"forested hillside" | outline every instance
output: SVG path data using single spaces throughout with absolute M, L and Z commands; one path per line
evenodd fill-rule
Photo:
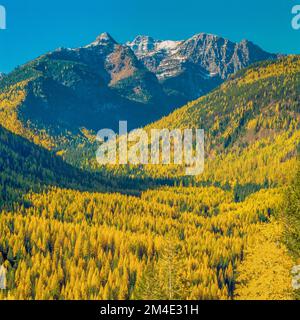
M 196 182 L 212 183 L 222 185 L 253 185 L 253 189 L 263 187 L 282 185 L 288 183 L 295 173 L 296 163 L 296 155 L 300 139 L 300 60 L 299 56 L 288 56 L 276 62 L 267 62 L 256 65 L 240 72 L 230 80 L 208 95 L 190 103 L 157 122 L 145 127 L 148 132 L 152 129 L 166 128 L 170 129 L 179 128 L 199 128 L 205 130 L 205 142 L 206 156 L 204 173 L 196 178 Z M 177 166 L 166 166 L 148 165 L 143 167 L 125 166 L 120 166 L 109 168 L 118 174 L 141 176 L 162 177 L 185 176 L 184 168 Z M 90 156 L 91 160 L 88 165 L 97 168 L 97 164 L 91 152 Z M 70 159 L 74 159 L 76 152 L 72 151 Z
M 83 129 L 78 135 L 52 135 L 19 118 L 20 101 L 25 101 L 27 82 L 20 82 L 0 94 L 1 122 L 0 133 L 1 169 L 0 262 L 7 270 L 8 290 L 0 292 L 0 299 L 282 299 L 293 299 L 296 295 L 293 291 L 291 269 L 299 260 L 299 177 L 296 154 L 300 139 L 300 104 L 300 56 L 288 56 L 277 61 L 259 64 L 242 71 L 208 95 L 188 104 L 166 117 L 146 127 L 147 132 L 153 128 L 205 128 L 206 163 L 204 173 L 196 177 L 185 177 L 183 167 L 158 165 L 99 167 L 95 160 L 95 137 L 91 131 Z
M 31 190 L 40 191 L 43 186 L 50 186 L 59 185 L 73 187 L 79 187 L 79 181 L 83 176 L 80 171 L 75 169 L 63 162 L 61 158 L 53 155 L 43 148 L 37 146 L 27 140 L 12 133 L 0 126 L 0 149 L 1 153 L 0 164 L 1 173 L 0 177 L 1 183 L 1 197 L 0 206 L 6 205 L 20 199 L 21 195 Z
M 4 206 L 10 206 L 24 200 L 23 195 L 30 191 L 39 192 L 55 186 L 60 187 L 70 188 L 78 190 L 99 191 L 108 192 L 113 190 L 123 192 L 133 193 L 136 188 L 137 183 L 133 180 L 120 181 L 118 178 L 110 179 L 100 174 L 87 172 L 73 167 L 63 161 L 60 157 L 53 154 L 47 150 L 34 144 L 23 138 L 14 134 L 0 126 L 0 173 L 0 208 Z

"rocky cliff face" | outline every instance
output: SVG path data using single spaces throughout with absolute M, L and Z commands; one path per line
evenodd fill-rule
M 169 94 L 178 95 L 184 99 L 189 100 L 196 98 L 212 89 L 237 71 L 255 62 L 270 59 L 274 59 L 278 56 L 264 51 L 252 43 L 246 40 L 236 43 L 215 35 L 202 33 L 194 36 L 189 39 L 181 41 L 166 41 L 156 40 L 147 36 L 138 36 L 133 41 L 126 44 L 133 50 L 136 55 L 151 72 L 155 73 L 160 82 Z

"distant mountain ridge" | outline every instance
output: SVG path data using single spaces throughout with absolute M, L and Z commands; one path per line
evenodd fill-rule
M 243 41 L 237 44 L 223 38 L 202 33 L 184 41 L 163 41 L 141 36 L 126 44 L 119 44 L 107 33 L 102 33 L 91 43 L 85 46 L 73 49 L 69 48 L 61 48 L 45 54 L 13 71 L 0 80 L 0 124 L 11 130 L 17 124 L 16 133 L 27 137 L 49 136 L 47 146 L 57 143 L 57 136 L 62 136 L 78 134 L 82 128 L 95 131 L 105 127 L 117 129 L 119 120 L 127 120 L 129 129 L 143 126 L 164 116 L 183 104 L 205 94 L 215 88 L 235 72 L 257 61 L 275 59 L 277 55 L 267 53 L 249 41 Z
M 184 94 L 186 100 L 192 100 L 206 93 L 228 78 L 231 75 L 255 62 L 270 59 L 276 59 L 278 55 L 268 53 L 263 50 L 248 40 L 244 40 L 238 43 L 231 42 L 230 40 L 211 34 L 200 33 L 184 41 L 167 41 L 155 40 L 148 36 L 138 36 L 133 41 L 126 44 L 134 51 L 136 55 L 150 71 L 154 72 L 167 91 L 178 91 L 178 94 Z

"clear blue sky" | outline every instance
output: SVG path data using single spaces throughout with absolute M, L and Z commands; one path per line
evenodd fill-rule
M 292 15 L 291 10 L 294 5 L 300 4 L 300 0 L 251 0 L 247 1 L 237 0 L 123 0 L 86 0 L 82 1 L 68 0 L 0 0 L 0 4 L 5 6 L 7 11 L 7 30 L 0 30 L 0 71 L 7 72 L 11 70 L 16 66 L 24 63 L 46 52 L 59 47 L 77 47 L 93 41 L 96 36 L 107 30 L 117 41 L 122 42 L 133 39 L 137 34 L 145 34 L 162 39 L 184 39 L 201 32 L 205 32 L 217 34 L 235 41 L 239 41 L 246 38 L 256 43 L 268 51 L 286 53 L 300 53 L 300 31 L 293 30 L 291 26 Z

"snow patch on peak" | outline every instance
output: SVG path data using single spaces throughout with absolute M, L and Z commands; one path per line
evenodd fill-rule
M 149 36 L 138 35 L 132 42 L 127 42 L 126 45 L 130 47 L 138 57 L 141 57 L 145 55 L 153 55 L 161 51 L 167 52 L 168 53 L 176 49 L 182 42 L 183 41 L 161 40 L 156 40 Z
M 138 55 L 141 55 L 146 54 L 154 50 L 156 41 L 152 38 L 148 36 L 146 36 L 138 35 L 132 42 L 128 42 L 127 45 L 128 46 Z
M 96 38 L 96 41 L 109 42 L 116 42 L 109 33 L 105 32 L 101 34 Z
M 183 41 L 164 40 L 166 41 L 161 41 L 157 43 L 156 48 L 156 50 L 162 50 L 171 51 L 176 49 L 182 42 Z
M 86 48 L 95 46 L 102 45 L 117 44 L 117 42 L 113 39 L 109 33 L 105 32 L 103 33 L 102 33 L 97 37 L 95 41 L 86 46 Z

